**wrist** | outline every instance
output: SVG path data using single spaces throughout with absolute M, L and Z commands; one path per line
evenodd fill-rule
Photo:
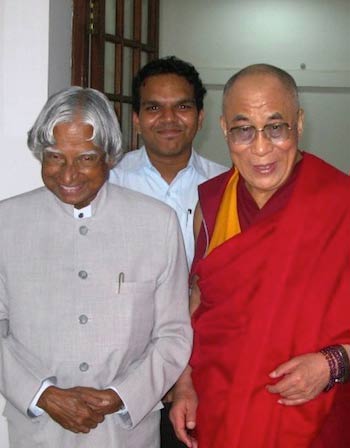
M 38 407 L 44 410 L 46 410 L 47 402 L 50 395 L 57 387 L 53 385 L 51 385 L 45 389 L 39 398 L 36 404 Z
M 344 383 L 349 381 L 350 368 L 349 359 L 347 352 L 342 345 L 333 345 L 322 348 L 320 352 L 325 358 L 328 364 L 329 370 L 329 380 L 327 385 L 323 391 L 327 392 L 333 388 L 335 384 L 340 383 Z
M 110 388 L 105 390 L 108 394 L 110 404 L 112 412 L 118 412 L 122 410 L 124 406 L 124 405 L 120 397 L 116 391 L 112 388 Z

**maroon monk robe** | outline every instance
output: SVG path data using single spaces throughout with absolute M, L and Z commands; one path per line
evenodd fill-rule
M 200 399 L 197 419 L 199 447 L 262 448 L 310 447 L 332 406 L 334 392 L 322 394 L 316 399 L 302 406 L 287 407 L 277 404 L 277 396 L 266 392 L 265 385 L 272 382 L 268 375 L 276 366 L 299 354 L 317 351 L 323 346 L 341 342 L 350 343 L 350 274 L 349 257 L 350 253 L 349 178 L 311 155 L 305 154 L 292 196 L 285 208 L 258 222 L 246 231 L 222 244 L 196 266 L 202 302 L 193 319 L 195 334 L 194 352 L 192 357 L 193 379 Z M 201 204 L 205 215 L 205 205 Z

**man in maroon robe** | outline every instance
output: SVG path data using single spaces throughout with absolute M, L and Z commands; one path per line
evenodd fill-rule
M 347 385 L 332 388 L 334 381 L 344 382 L 347 373 L 350 336 L 350 182 L 347 176 L 316 157 L 299 150 L 298 141 L 302 131 L 304 114 L 300 108 L 295 82 L 287 73 L 275 67 L 260 64 L 245 68 L 229 80 L 225 88 L 221 123 L 235 169 L 203 184 L 199 190 L 200 199 L 196 214 L 195 230 L 198 235 L 196 254 L 192 272 L 194 280 L 192 303 L 195 340 L 191 362 L 193 383 L 199 400 L 196 418 L 194 414 L 196 402 L 187 370 L 177 386 L 172 417 L 177 434 L 189 447 L 210 448 L 297 448 L 350 447 L 349 426 L 346 419 L 349 393 Z M 194 427 L 196 431 L 194 439 L 185 431 Z M 334 353 L 334 358 L 325 356 L 326 352 Z

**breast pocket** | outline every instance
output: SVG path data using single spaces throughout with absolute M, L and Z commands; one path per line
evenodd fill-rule
M 121 282 L 108 302 L 106 311 L 107 317 L 104 323 L 104 333 L 107 338 L 111 338 L 110 342 L 122 351 L 128 350 L 129 355 L 138 355 L 144 351 L 149 343 L 151 338 L 155 322 L 155 292 L 156 286 L 154 281 L 147 281 L 145 282 Z

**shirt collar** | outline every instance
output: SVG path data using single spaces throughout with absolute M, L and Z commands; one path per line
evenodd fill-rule
M 82 209 L 76 210 L 73 205 L 62 202 L 55 194 L 48 190 L 51 194 L 54 201 L 58 206 L 60 208 L 67 214 L 73 218 L 83 219 L 79 217 L 79 213 L 84 213 L 84 218 L 93 217 L 99 209 L 103 206 L 107 196 L 108 182 L 105 183 L 98 192 L 96 196 L 90 204 Z
M 150 161 L 146 151 L 145 146 L 143 146 L 137 151 L 137 157 L 136 157 L 132 160 L 133 164 L 132 169 L 136 171 L 140 170 L 146 167 L 152 168 L 153 166 Z
M 78 209 L 74 208 L 74 218 L 79 219 L 90 218 L 92 215 L 92 208 L 91 204 L 87 205 L 87 206 L 80 209 Z
M 192 152 L 191 157 L 189 161 L 188 166 L 192 166 L 195 171 L 202 176 L 206 178 L 207 178 L 207 174 L 203 168 L 200 157 L 197 153 L 197 152 L 192 149 Z
M 138 157 L 134 162 L 134 170 L 138 170 L 146 167 L 151 169 L 156 170 L 152 164 L 148 156 L 145 146 L 141 146 Z M 207 175 L 203 168 L 201 163 L 200 156 L 192 149 L 191 156 L 185 169 L 191 166 L 196 172 L 204 177 L 207 177 Z

